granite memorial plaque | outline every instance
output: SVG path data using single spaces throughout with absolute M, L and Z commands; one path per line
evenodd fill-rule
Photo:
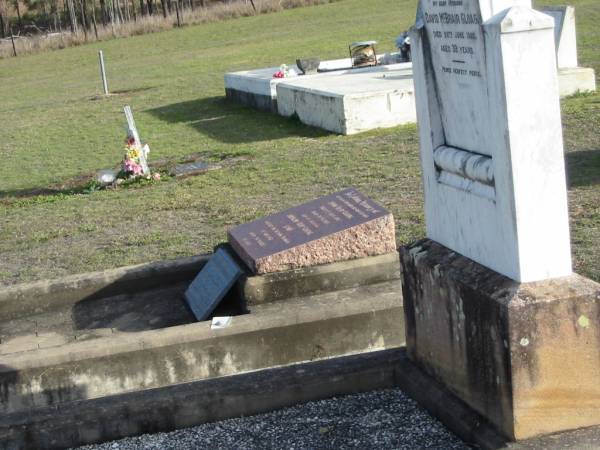
M 240 276 L 244 273 L 232 257 L 225 249 L 219 248 L 213 255 L 187 289 L 185 293 L 185 298 L 195 316 L 198 321 L 202 321 L 207 319 Z
M 260 274 L 368 256 L 372 256 L 396 251 L 394 219 L 391 213 L 355 189 L 349 188 L 332 194 L 234 228 L 229 233 L 229 242 L 240 257 L 254 273 Z
M 176 165 L 171 171 L 171 175 L 178 177 L 183 177 L 197 175 L 204 173 L 210 170 L 218 169 L 222 166 L 215 164 L 208 163 L 201 160 L 197 160 L 192 162 L 181 164 Z

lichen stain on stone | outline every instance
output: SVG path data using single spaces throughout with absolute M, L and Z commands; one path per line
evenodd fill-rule
M 530 342 L 528 338 L 527 337 L 523 337 L 520 341 L 520 345 L 524 347 L 528 346 Z
M 181 357 L 187 366 L 194 366 L 197 364 L 197 360 L 196 356 L 193 351 L 185 350 L 179 350 L 178 352 L 180 357 Z
M 170 383 L 174 383 L 175 382 L 177 378 L 174 365 L 173 364 L 169 359 L 165 359 L 164 363 L 165 365 L 166 373 L 168 377 Z
M 577 323 L 581 328 L 583 328 L 587 329 L 590 325 L 590 320 L 584 315 L 582 315 L 578 318 Z

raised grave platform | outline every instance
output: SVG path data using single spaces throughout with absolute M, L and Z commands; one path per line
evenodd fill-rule
M 335 74 L 317 78 L 299 77 L 287 80 L 277 85 L 277 105 L 279 114 L 285 117 L 297 116 L 303 123 L 344 135 L 349 135 L 377 128 L 391 127 L 416 122 L 416 112 L 411 63 L 395 64 L 386 70 Z
M 558 69 L 559 90 L 559 94 L 561 98 L 569 96 L 581 92 L 594 92 L 596 89 L 596 78 L 594 69 L 581 67 L 566 67 Z
M 280 67 L 271 67 L 226 73 L 224 77 L 225 89 L 227 98 L 242 104 L 265 111 L 277 112 L 277 97 L 276 86 L 282 82 L 297 78 L 308 79 L 313 79 L 346 73 L 355 73 L 376 72 L 388 70 L 392 70 L 399 65 L 393 62 L 397 57 L 397 53 L 380 55 L 377 61 L 382 65 L 352 69 L 352 63 L 350 58 L 322 61 L 319 66 L 320 73 L 315 74 L 294 76 L 287 78 L 274 78 L 273 74 L 278 71 Z M 287 65 L 295 71 L 301 73 L 299 68 L 294 64 Z

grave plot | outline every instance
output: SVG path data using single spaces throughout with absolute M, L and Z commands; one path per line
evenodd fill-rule
M 352 68 L 351 58 L 321 62 L 319 66 L 320 73 L 307 75 L 297 75 L 300 71 L 296 65 L 292 66 L 292 76 L 284 78 L 274 78 L 273 74 L 277 72 L 277 67 L 244 71 L 225 74 L 225 88 L 227 97 L 240 103 L 266 111 L 276 112 L 285 117 L 298 117 L 302 123 L 344 135 L 417 122 L 417 117 L 414 99 L 414 89 L 412 63 L 399 63 L 397 52 L 376 57 L 378 65 Z M 580 92 L 588 92 L 597 90 L 594 69 L 578 67 L 574 7 L 567 6 L 541 8 L 542 12 L 553 17 L 555 24 L 554 32 L 560 97 L 564 97 Z
M 64 448 L 162 429 L 188 426 L 262 408 L 329 396 L 338 389 L 356 390 L 362 383 L 345 385 L 339 379 L 327 389 L 301 389 L 274 402 L 264 399 L 245 408 L 224 406 L 223 399 L 209 389 L 218 408 L 207 405 L 206 395 L 194 398 L 180 397 L 175 401 L 163 392 L 181 384 L 196 392 L 215 379 L 282 366 L 397 348 L 404 344 L 403 328 L 397 325 L 403 321 L 399 259 L 395 243 L 393 217 L 388 211 L 355 189 L 347 189 L 231 230 L 231 246 L 222 243 L 214 254 L 127 267 L 10 287 L 0 290 L 0 381 L 2 388 L 0 443 L 1 448 Z M 176 412 L 168 417 L 142 405 L 155 401 Z M 388 378 L 372 378 L 367 384 L 376 389 Z M 120 411 L 118 417 L 107 404 Z
M 380 65 L 371 67 L 353 68 L 351 58 L 346 58 L 334 60 L 321 61 L 318 67 L 321 72 L 315 74 L 301 75 L 301 70 L 294 64 L 289 65 L 291 77 L 287 78 L 275 78 L 274 74 L 281 68 L 274 67 L 226 73 L 224 77 L 226 96 L 232 100 L 264 111 L 277 112 L 277 94 L 276 87 L 279 83 L 288 81 L 297 78 L 318 78 L 334 74 L 376 72 L 383 70 L 394 69 L 398 64 L 393 62 L 397 59 L 397 54 L 381 55 L 377 58 Z

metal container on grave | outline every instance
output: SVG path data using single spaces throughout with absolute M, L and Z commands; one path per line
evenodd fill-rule
M 352 63 L 352 67 L 364 67 L 373 66 L 377 65 L 377 58 L 376 51 L 375 47 L 376 41 L 364 41 L 360 42 L 355 42 L 349 45 L 350 58 Z

